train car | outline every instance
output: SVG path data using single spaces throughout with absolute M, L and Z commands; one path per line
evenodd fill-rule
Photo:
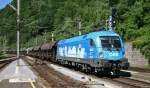
M 20 48 L 20 55 L 26 55 L 26 48 L 22 48 L 21 50 Z
M 41 46 L 39 50 L 39 57 L 43 59 L 55 62 L 56 60 L 55 61 L 56 53 L 56 48 L 57 50 L 56 46 L 57 48 L 56 43 L 58 42 L 48 42 L 50 43 L 46 43 L 42 45 Z
M 39 58 L 40 54 L 40 47 L 42 46 L 38 45 L 40 46 L 35 46 L 32 51 L 34 57 Z
M 57 52 L 56 61 L 62 64 L 67 64 L 81 68 L 85 71 L 100 72 L 106 72 L 112 74 L 110 75 L 118 74 L 122 68 L 126 70 L 129 66 L 128 60 L 125 56 L 125 51 L 123 42 L 120 36 L 116 33 L 112 31 L 99 31 L 97 32 L 92 32 L 88 34 L 75 37 L 59 41 L 57 44 Z
M 30 47 L 26 49 L 26 54 L 30 56 L 33 56 L 33 47 Z

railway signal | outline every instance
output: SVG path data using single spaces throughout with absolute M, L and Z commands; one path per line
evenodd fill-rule
M 109 31 L 113 31 L 116 24 L 115 19 L 116 14 L 117 10 L 114 8 L 112 8 L 112 14 L 113 15 L 109 16 L 108 20 L 106 20 L 106 30 L 107 28 L 107 23 L 109 27 L 108 26 L 109 30 Z

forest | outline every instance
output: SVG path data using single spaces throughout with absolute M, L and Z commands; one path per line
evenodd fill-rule
M 77 36 L 79 31 L 78 26 L 78 18 L 81 22 L 81 27 L 80 31 L 81 31 L 83 35 L 95 29 L 106 28 L 106 21 L 108 18 L 112 13 L 112 8 L 116 11 L 114 15 L 116 24 L 114 31 L 118 32 L 124 40 L 126 42 L 132 42 L 132 43 L 135 48 L 139 48 L 143 54 L 144 55 L 149 59 L 149 64 L 150 62 L 150 0 L 21 0 L 21 12 L 20 16 L 21 20 L 20 25 L 20 45 L 22 49 L 28 47 L 30 47 L 44 43 L 49 42 L 52 40 L 52 34 L 54 35 L 54 39 L 55 41 L 75 36 Z M 5 9 L 1 10 L 0 11 L 0 50 L 7 49 L 15 49 L 16 47 L 16 12 L 10 8 L 8 5 Z M 15 6 L 16 8 L 16 0 L 14 0 L 11 4 Z

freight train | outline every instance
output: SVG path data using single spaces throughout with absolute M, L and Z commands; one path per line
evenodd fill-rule
M 96 31 L 98 32 L 93 32 L 83 35 L 74 37 L 67 39 L 61 40 L 56 42 L 52 42 L 44 44 L 34 47 L 28 48 L 26 54 L 30 56 L 36 57 L 44 60 L 48 60 L 59 64 L 72 66 L 75 68 L 79 68 L 83 70 L 83 71 L 95 73 L 107 73 L 111 75 L 118 75 L 121 69 L 128 69 L 129 65 L 128 59 L 125 57 L 125 53 L 124 44 L 120 36 L 116 32 L 110 31 Z

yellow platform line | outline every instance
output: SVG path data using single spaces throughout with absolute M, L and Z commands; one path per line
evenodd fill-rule
M 29 80 L 32 87 L 32 88 L 36 88 L 33 82 L 33 81 L 30 80 L 32 79 Z

